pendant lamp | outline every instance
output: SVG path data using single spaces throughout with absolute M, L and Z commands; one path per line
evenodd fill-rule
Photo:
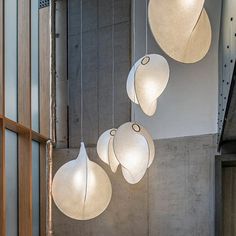
M 163 92 L 167 85 L 169 78 L 169 67 L 168 63 L 165 58 L 160 55 L 156 54 L 148 54 L 137 61 L 131 69 L 129 73 L 126 86 L 128 95 L 131 100 L 137 104 L 139 104 L 141 108 L 146 115 L 151 116 L 155 113 L 157 105 L 157 99 Z
M 128 75 L 126 86 L 127 93 L 132 102 L 139 104 L 142 110 L 146 115 L 151 116 L 156 112 L 157 104 L 157 99 L 162 93 L 166 87 L 169 79 L 169 66 L 167 60 L 163 56 L 156 54 L 148 54 L 147 20 L 148 16 L 147 14 L 148 8 L 147 0 L 146 1 L 146 51 L 145 55 L 136 62 L 135 62 Z M 136 38 L 136 28 L 134 19 L 133 32 L 134 44 L 133 53 L 134 53 L 133 58 L 136 59 L 135 54 L 136 46 L 135 48 Z M 135 18 L 135 4 L 133 8 L 134 10 L 134 18 Z
M 206 11 L 204 8 L 204 0 L 150 0 L 149 4 L 148 15 L 149 22 L 151 30 L 156 41 L 165 53 L 177 61 L 185 63 L 194 63 L 204 58 L 208 51 L 211 43 L 211 25 Z
M 121 165 L 123 175 L 127 182 L 131 184 L 136 184 L 142 179 L 145 174 L 147 169 L 152 163 L 154 159 L 155 154 L 155 150 L 154 143 L 151 137 L 145 128 L 136 122 L 127 122 L 118 128 L 114 137 L 114 152 L 116 157 L 118 161 Z
M 90 161 L 87 155 L 85 147 L 82 141 L 79 154 L 77 159 L 71 161 L 63 165 L 57 172 L 54 177 L 52 185 L 52 195 L 55 203 L 58 208 L 66 215 L 71 218 L 79 220 L 88 220 L 96 217 L 102 213 L 107 207 L 111 199 L 112 194 L 112 190 L 111 183 L 105 171 L 98 165 L 94 162 Z
M 80 151 L 78 157 L 76 159 L 65 164 L 58 170 L 54 177 L 52 184 L 52 196 L 57 207 L 67 216 L 79 220 L 88 220 L 96 217 L 102 213 L 108 206 L 112 195 L 112 187 L 109 178 L 104 170 L 97 164 L 89 160 L 83 141 L 81 141 Z M 83 78 L 82 45 L 83 42 L 82 37 L 83 28 L 82 5 L 83 7 L 82 0 L 80 2 L 81 6 L 80 9 L 81 21 L 80 34 L 81 56 L 80 61 L 81 103 L 81 140 L 83 140 Z

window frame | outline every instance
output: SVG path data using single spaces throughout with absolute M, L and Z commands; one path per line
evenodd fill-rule
M 39 62 L 39 125 L 40 129 L 38 133 L 32 129 L 31 86 L 31 0 L 18 0 L 18 27 L 17 31 L 18 35 L 18 91 L 17 95 L 18 101 L 18 121 L 13 121 L 5 116 L 5 86 L 4 63 L 4 0 L 0 0 L 0 200 L 0 236 L 6 236 L 6 194 L 5 161 L 6 156 L 5 145 L 5 130 L 7 129 L 18 134 L 18 150 L 19 170 L 18 177 L 19 187 L 18 191 L 19 232 L 19 236 L 32 236 L 32 141 L 37 141 L 40 145 L 40 235 L 42 236 L 46 235 L 46 168 L 47 164 L 46 153 L 46 144 L 50 137 L 50 85 L 51 81 L 50 74 L 50 7 L 39 9 Z

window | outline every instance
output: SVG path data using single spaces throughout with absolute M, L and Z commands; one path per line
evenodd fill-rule
M 0 236 L 17 236 L 20 234 L 26 236 L 32 236 L 46 235 L 46 201 L 40 199 L 45 199 L 46 189 L 46 142 L 49 138 L 50 104 L 50 41 L 49 7 L 39 9 L 38 1 L 22 0 L 9 0 L 5 1 L 0 1 L 0 200 Z
M 6 235 L 15 236 L 19 235 L 18 234 L 18 163 L 17 138 L 17 134 L 11 131 L 7 130 L 6 130 L 5 134 L 6 140 L 5 146 L 6 154 L 5 159 L 6 185 Z
M 33 232 L 32 236 L 39 236 L 40 228 L 40 183 L 40 144 L 37 142 L 33 141 L 32 144 L 32 206 Z

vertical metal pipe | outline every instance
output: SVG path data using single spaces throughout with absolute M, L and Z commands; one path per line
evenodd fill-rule
M 55 84 L 55 0 L 51 0 L 50 3 L 50 139 L 47 143 L 47 177 L 47 221 L 46 228 L 47 236 L 52 236 L 53 234 L 52 219 L 52 169 L 53 161 L 52 157 L 53 147 L 55 145 L 56 141 L 55 129 L 56 123 L 56 118 L 55 114 L 56 102 L 55 97 L 56 99 L 55 93 L 56 95 Z
M 47 222 L 46 227 L 47 236 L 51 236 L 53 235 L 52 220 L 52 199 L 51 195 L 52 187 L 51 189 L 52 183 L 52 165 L 53 163 L 52 158 L 53 144 L 51 140 L 50 139 L 47 143 L 47 169 L 46 167 L 47 173 Z
M 55 44 L 55 0 L 51 0 L 50 9 L 50 31 L 51 29 L 50 36 L 50 83 L 50 114 L 50 138 L 52 141 L 53 145 L 55 145 L 56 141 L 56 79 L 56 69 Z

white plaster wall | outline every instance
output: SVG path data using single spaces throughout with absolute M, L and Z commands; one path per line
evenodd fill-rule
M 150 30 L 148 28 L 148 52 L 161 54 L 167 59 L 170 66 L 170 80 L 166 89 L 159 99 L 157 111 L 153 117 L 149 118 L 138 107 L 133 105 L 136 115 L 136 120 L 145 126 L 151 133 L 154 139 L 158 139 L 206 134 L 211 133 L 217 133 L 218 95 L 218 48 L 221 8 L 221 0 L 206 0 L 205 7 L 208 13 L 211 22 L 212 30 L 212 43 L 209 51 L 206 57 L 198 63 L 192 64 L 183 64 L 173 60 L 163 52 L 155 41 Z M 137 59 L 145 54 L 145 0 L 135 0 L 136 17 L 136 41 L 135 58 Z M 132 43 L 135 43 L 133 38 Z

